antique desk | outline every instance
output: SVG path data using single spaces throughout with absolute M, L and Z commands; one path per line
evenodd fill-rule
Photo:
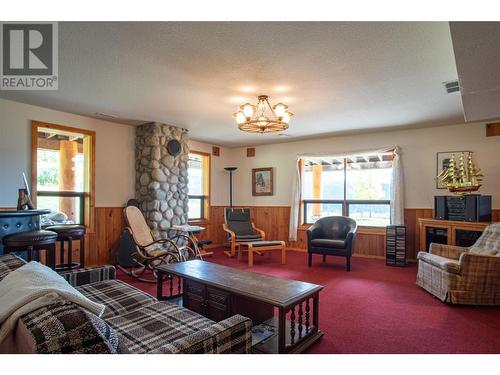
M 182 297 L 183 306 L 217 322 L 237 314 L 251 318 L 254 326 L 264 324 L 274 328 L 275 334 L 253 346 L 253 351 L 259 353 L 299 353 L 304 351 L 324 335 L 319 329 L 319 294 L 323 286 L 300 281 L 275 277 L 219 265 L 199 260 L 193 260 L 184 262 L 158 266 L 157 298 L 163 300 Z M 167 281 L 169 293 L 164 296 L 163 289 L 163 280 Z

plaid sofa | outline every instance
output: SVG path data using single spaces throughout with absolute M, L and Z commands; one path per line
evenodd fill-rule
M 128 284 L 115 279 L 115 268 L 110 265 L 91 269 L 69 271 L 60 273 L 69 283 L 90 299 L 106 306 L 103 316 L 99 318 L 69 301 L 60 302 L 37 310 L 21 317 L 13 334 L 0 345 L 0 352 L 9 353 L 177 353 L 249 353 L 251 348 L 251 320 L 239 314 L 217 323 L 189 310 L 169 302 L 160 302 L 155 298 Z M 24 260 L 11 255 L 0 256 L 0 282 L 9 272 L 25 264 Z
M 452 304 L 490 305 L 500 305 L 500 222 L 488 226 L 474 245 L 469 248 L 432 243 L 428 252 L 418 252 L 418 263 L 417 284 L 443 301 Z

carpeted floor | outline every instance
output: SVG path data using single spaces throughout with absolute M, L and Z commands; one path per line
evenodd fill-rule
M 267 255 L 255 257 L 255 264 L 251 271 L 320 284 L 325 287 L 320 296 L 320 312 L 319 327 L 325 334 L 321 340 L 309 349 L 309 353 L 500 353 L 500 307 L 479 307 L 449 306 L 434 298 L 415 284 L 417 266 L 413 264 L 406 268 L 387 267 L 383 260 L 360 258 L 353 258 L 351 273 L 345 272 L 344 258 L 330 257 L 323 264 L 320 256 L 315 256 L 312 269 L 306 266 L 306 253 L 290 251 L 287 255 L 287 266 L 280 265 L 278 252 L 270 260 Z M 221 249 L 215 249 L 214 256 L 205 260 L 248 270 L 247 264 L 224 256 Z M 119 278 L 134 285 L 156 297 L 156 285 L 138 282 L 119 272 Z

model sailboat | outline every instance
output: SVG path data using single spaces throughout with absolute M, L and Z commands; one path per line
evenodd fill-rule
M 458 164 L 454 154 L 451 156 L 448 167 L 442 170 L 436 178 L 442 186 L 446 187 L 451 193 L 458 194 L 468 194 L 476 191 L 480 188 L 483 175 L 480 170 L 475 164 L 472 157 L 472 152 L 467 153 L 463 152 L 459 155 Z

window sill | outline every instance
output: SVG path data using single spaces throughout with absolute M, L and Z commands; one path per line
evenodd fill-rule
M 381 235 L 385 235 L 386 231 L 386 227 L 368 226 L 358 226 L 357 233 L 360 234 L 368 234 Z M 306 231 L 312 224 L 303 224 L 299 226 L 298 230 Z

